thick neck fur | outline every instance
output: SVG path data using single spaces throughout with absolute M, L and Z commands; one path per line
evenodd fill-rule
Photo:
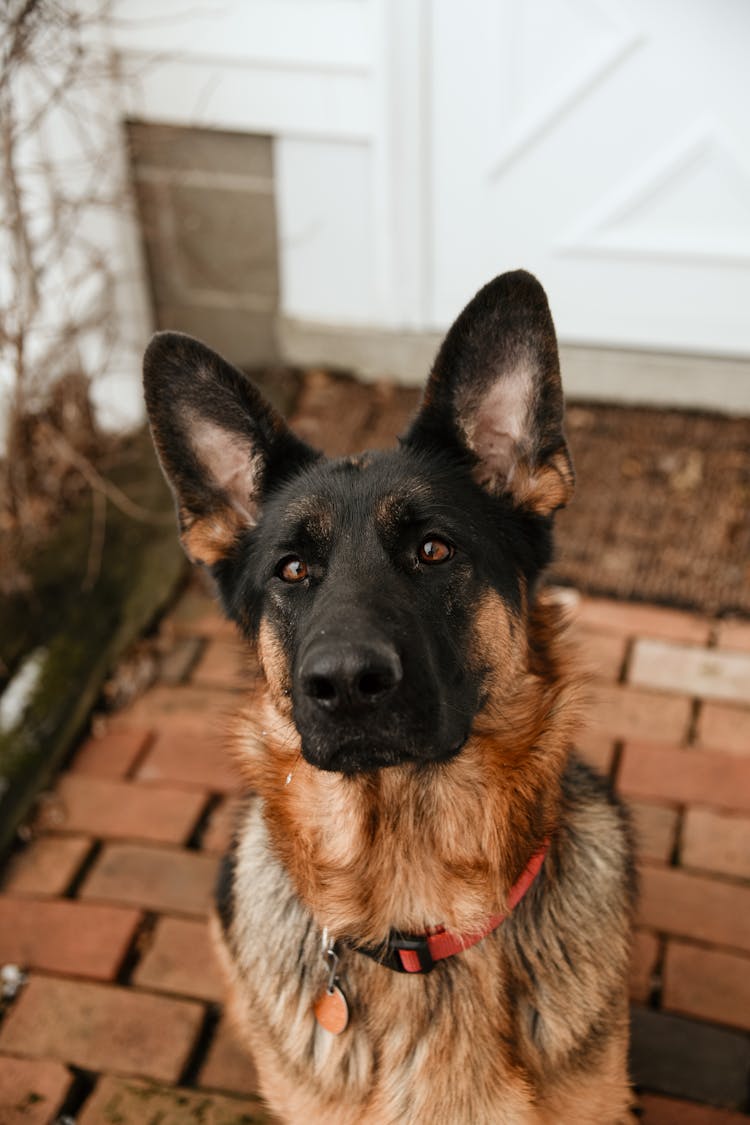
M 490 915 L 503 910 L 509 891 L 544 838 L 554 833 L 559 815 L 560 779 L 578 718 L 577 681 L 562 633 L 559 607 L 541 597 L 532 609 L 510 682 L 490 686 L 489 698 L 475 720 L 471 736 L 457 757 L 445 763 L 418 767 L 407 765 L 349 777 L 317 770 L 302 759 L 296 730 L 267 692 L 260 714 L 244 717 L 237 732 L 237 750 L 242 773 L 249 784 L 263 799 L 270 837 L 299 894 L 319 924 L 337 938 L 347 937 L 360 943 L 380 943 L 392 929 L 418 933 L 438 924 L 459 935 L 478 930 Z

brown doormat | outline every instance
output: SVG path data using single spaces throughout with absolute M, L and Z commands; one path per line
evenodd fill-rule
M 558 517 L 558 557 L 553 569 L 553 579 L 591 593 L 693 608 L 712 614 L 731 613 L 750 614 L 750 419 L 651 409 L 575 404 L 568 407 L 566 427 L 577 473 L 577 492 L 570 507 Z
M 577 490 L 572 505 L 558 516 L 558 551 L 551 578 L 589 593 L 698 609 L 710 614 L 735 613 L 750 615 L 750 420 L 684 412 L 575 403 L 568 406 L 567 431 L 577 472 Z M 392 445 L 418 406 L 420 392 L 383 382 L 368 385 L 324 371 L 288 372 L 276 370 L 254 373 L 267 391 L 278 396 L 283 387 L 289 392 L 278 404 L 289 413 L 297 432 L 333 456 Z

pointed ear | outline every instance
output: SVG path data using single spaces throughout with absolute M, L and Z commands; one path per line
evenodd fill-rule
M 210 567 L 228 554 L 238 536 L 257 524 L 264 496 L 269 485 L 317 458 L 318 454 L 292 434 L 279 414 L 267 403 L 248 378 L 199 341 L 178 333 L 164 332 L 154 335 L 144 356 L 144 391 L 153 438 L 162 467 L 175 497 L 182 542 L 189 557 Z
M 525 270 L 502 274 L 480 290 L 451 327 L 439 351 L 425 391 L 422 407 L 405 439 L 411 445 L 456 443 L 472 455 L 475 480 L 492 494 L 508 494 L 516 505 L 546 516 L 567 503 L 572 496 L 574 484 L 573 466 L 563 432 L 563 403 L 556 335 L 546 296 L 539 282 Z

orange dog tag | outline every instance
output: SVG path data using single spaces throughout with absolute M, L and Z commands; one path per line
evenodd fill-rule
M 348 1006 L 345 996 L 339 987 L 334 985 L 320 996 L 314 1007 L 314 1015 L 319 1025 L 325 1030 L 334 1035 L 342 1033 L 347 1026 L 349 1015 Z

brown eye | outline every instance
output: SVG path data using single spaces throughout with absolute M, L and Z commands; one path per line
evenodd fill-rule
M 289 556 L 279 564 L 277 572 L 280 578 L 287 583 L 298 583 L 305 579 L 308 575 L 308 569 L 306 563 L 300 558 L 296 556 Z
M 453 557 L 454 553 L 454 547 L 443 540 L 436 537 L 430 537 L 423 541 L 419 548 L 418 555 L 419 559 L 422 563 L 429 564 L 441 563 Z

